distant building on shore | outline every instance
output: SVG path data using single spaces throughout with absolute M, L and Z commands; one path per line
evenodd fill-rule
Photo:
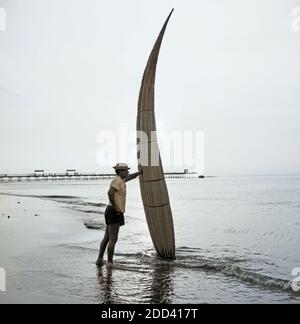
M 44 175 L 45 171 L 43 170 L 34 170 L 34 174 L 37 175 L 42 176 L 40 175 Z
M 68 169 L 70 170 L 66 170 L 66 174 L 69 176 L 74 176 L 78 174 L 77 170 L 75 169 Z

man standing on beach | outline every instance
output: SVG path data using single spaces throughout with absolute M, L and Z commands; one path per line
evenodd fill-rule
M 108 265 L 112 265 L 113 261 L 114 252 L 116 243 L 117 243 L 120 226 L 123 226 L 125 223 L 124 217 L 126 201 L 126 182 L 130 181 L 136 178 L 143 173 L 141 171 L 133 174 L 129 174 L 130 169 L 127 164 L 123 163 L 118 163 L 114 168 L 116 172 L 117 176 L 112 180 L 108 194 L 109 200 L 111 205 L 108 206 L 105 212 L 106 229 L 105 234 L 100 246 L 100 250 L 98 259 L 96 263 L 97 266 L 101 266 L 103 263 L 103 257 L 107 246 L 108 256 Z

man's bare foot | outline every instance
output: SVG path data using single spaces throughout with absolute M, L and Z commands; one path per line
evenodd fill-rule
M 106 268 L 112 269 L 113 265 L 113 263 L 111 262 L 107 262 L 106 266 L 108 267 Z
M 102 259 L 98 259 L 96 262 L 96 266 L 99 267 L 103 265 L 104 264 L 104 260 Z

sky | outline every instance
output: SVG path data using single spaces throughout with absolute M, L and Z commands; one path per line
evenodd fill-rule
M 117 135 L 121 125 L 125 125 L 129 133 L 135 133 L 138 94 L 144 69 L 155 40 L 170 10 L 176 9 L 166 32 L 158 64 L 156 87 L 156 115 L 159 132 L 202 133 L 205 139 L 192 145 L 196 155 L 203 159 L 205 175 L 233 175 L 300 174 L 300 26 L 300 19 L 292 15 L 293 9 L 300 6 L 300 0 L 184 0 L 147 1 L 143 0 L 0 0 L 0 8 L 5 9 L 6 31 L 0 31 L 0 173 L 27 173 L 39 168 L 49 172 L 62 172 L 67 169 L 76 169 L 80 171 L 103 172 L 111 171 L 109 163 L 126 162 L 136 169 L 135 145 L 131 144 L 128 159 L 120 161 L 110 157 L 107 165 L 100 163 L 104 145 L 98 141 L 105 131 Z M 166 172 L 190 166 L 166 164 Z M 167 153 L 162 149 L 163 162 Z

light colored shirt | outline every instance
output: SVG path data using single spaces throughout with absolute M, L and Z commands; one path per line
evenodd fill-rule
M 126 199 L 126 185 L 125 180 L 124 180 L 119 176 L 118 176 L 112 181 L 110 186 L 117 190 L 115 193 L 114 197 L 116 206 L 115 206 L 118 212 L 125 213 Z

